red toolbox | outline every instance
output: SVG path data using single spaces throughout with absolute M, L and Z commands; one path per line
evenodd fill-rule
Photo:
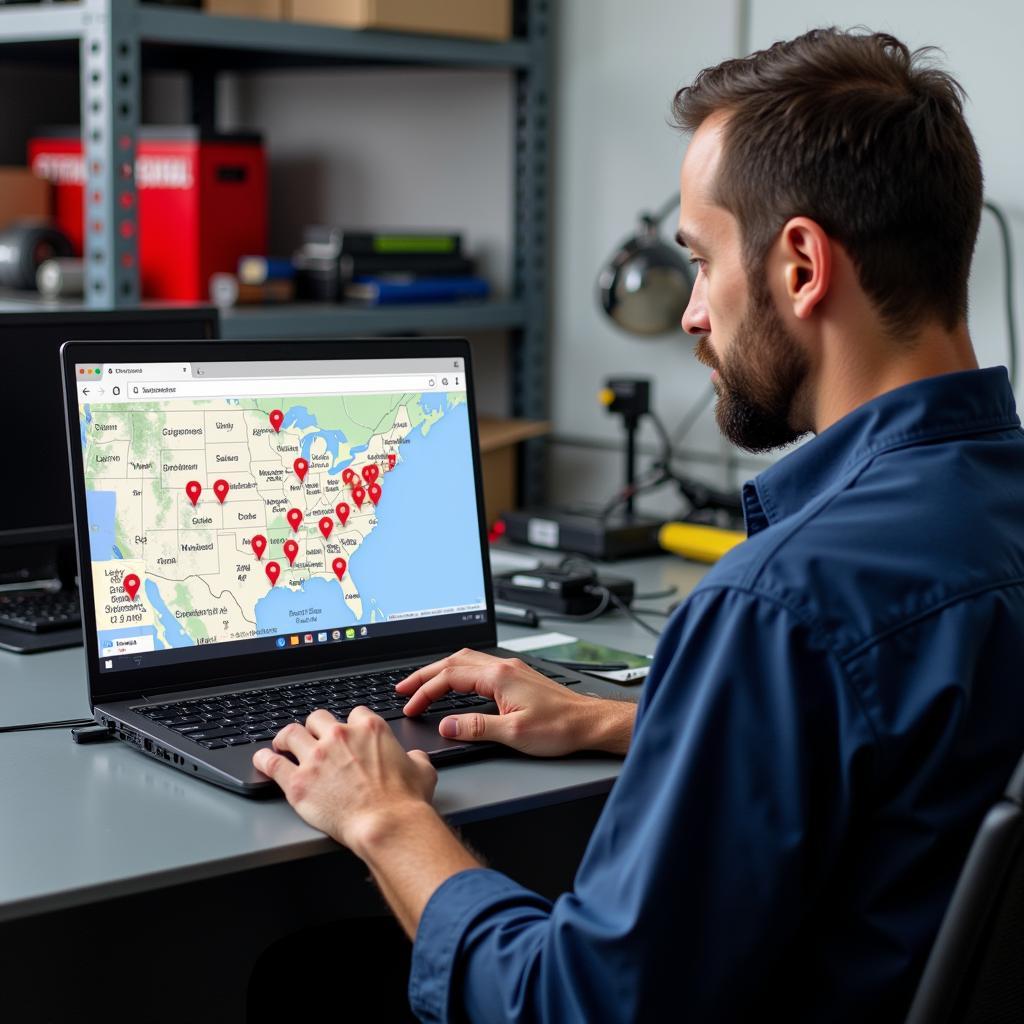
M 136 161 L 136 181 L 139 205 L 139 249 L 142 293 L 145 298 L 208 302 L 210 276 L 217 272 L 235 273 L 240 255 L 266 255 L 267 237 L 267 181 L 265 152 L 259 135 L 200 135 L 198 128 L 161 126 L 140 129 Z M 54 216 L 59 227 L 70 237 L 78 254 L 82 253 L 84 162 L 78 128 L 46 130 L 28 142 L 28 160 L 33 172 L 54 184 Z

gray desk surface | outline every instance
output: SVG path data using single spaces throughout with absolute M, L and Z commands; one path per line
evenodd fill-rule
M 123 744 L 75 745 L 66 729 L 0 734 L 0 921 L 319 854 L 333 848 L 333 842 L 304 824 L 281 799 L 252 802 L 144 757 Z M 463 823 L 607 791 L 618 772 L 619 760 L 601 755 L 549 761 L 515 757 L 447 767 L 441 770 L 435 805 L 452 823 Z M 0 652 L 0 724 L 8 725 L 89 716 L 81 648 L 27 656 Z M 641 592 L 676 585 L 683 596 L 702 576 L 702 568 L 667 556 L 621 563 L 609 570 L 634 577 Z M 549 627 L 639 652 L 653 651 L 655 638 L 621 615 L 586 624 L 561 624 Z M 508 626 L 499 632 L 502 638 L 534 632 Z

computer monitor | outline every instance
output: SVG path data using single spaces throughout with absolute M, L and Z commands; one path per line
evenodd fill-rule
M 124 310 L 67 309 L 0 312 L 0 365 L 7 384 L 3 420 L 13 443 L 7 448 L 11 477 L 0 498 L 0 585 L 59 577 L 65 585 L 73 584 L 75 576 L 71 496 L 64 417 L 59 348 L 67 340 L 141 340 L 216 339 L 219 335 L 219 320 L 216 308 L 147 306 Z

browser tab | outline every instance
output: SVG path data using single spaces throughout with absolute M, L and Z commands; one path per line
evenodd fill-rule
M 110 383 L 122 383 L 126 381 L 167 381 L 192 378 L 191 364 L 183 363 L 105 364 L 101 367 L 103 377 Z M 83 365 L 82 370 L 88 369 Z

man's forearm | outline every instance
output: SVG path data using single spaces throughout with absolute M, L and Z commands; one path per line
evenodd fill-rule
M 388 808 L 369 822 L 352 848 L 368 865 L 379 888 L 407 934 L 414 938 L 423 912 L 433 893 L 447 879 L 464 870 L 481 866 L 478 860 L 467 850 L 430 805 L 417 802 L 404 807 Z M 597 750 L 624 756 L 629 749 L 637 707 L 632 701 L 594 699 L 588 702 L 584 714 L 577 724 L 579 749 Z
M 593 700 L 593 706 L 588 709 L 583 721 L 581 749 L 596 750 L 624 756 L 627 752 L 631 741 L 636 714 L 636 704 L 631 701 L 603 699 Z
M 432 895 L 444 881 L 463 870 L 481 867 L 479 861 L 467 850 L 430 805 L 422 803 L 386 811 L 369 826 L 352 850 L 367 863 L 379 888 L 408 936 L 414 938 L 423 912 Z

